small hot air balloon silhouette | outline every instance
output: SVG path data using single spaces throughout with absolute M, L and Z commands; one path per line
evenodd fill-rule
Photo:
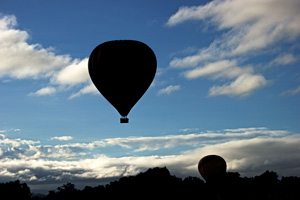
M 203 157 L 199 162 L 198 164 L 198 168 L 199 172 L 204 179 L 208 182 L 213 182 L 218 180 L 222 178 L 226 173 L 226 167 L 227 169 L 226 161 L 221 157 L 217 155 L 210 155 Z
M 133 40 L 116 40 L 102 43 L 93 50 L 89 58 L 88 67 L 90 76 L 94 84 L 101 94 L 112 104 L 122 117 L 121 118 L 121 123 L 128 123 L 128 119 L 127 116 L 132 108 L 148 89 L 154 78 L 156 72 L 157 64 L 155 55 L 151 48 L 141 42 Z

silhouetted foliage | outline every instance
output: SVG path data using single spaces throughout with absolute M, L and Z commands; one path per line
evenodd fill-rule
M 2 200 L 18 199 L 27 200 L 31 199 L 31 196 L 30 189 L 27 185 L 26 183 L 22 183 L 22 185 L 18 179 L 17 181 L 4 183 L 0 183 L 0 199 Z
M 66 200 L 70 199 L 74 200 L 79 199 L 88 200 L 115 199 L 119 198 L 126 199 L 146 199 L 150 198 L 161 199 L 212 199 L 224 199 L 263 200 L 267 199 L 278 200 L 300 200 L 300 177 L 282 177 L 280 181 L 276 172 L 271 171 L 267 171 L 258 176 L 252 177 L 241 177 L 238 172 L 227 172 L 224 177 L 216 182 L 212 182 L 206 183 L 198 177 L 187 177 L 183 179 L 171 175 L 168 169 L 165 167 L 163 168 L 153 168 L 146 171 L 135 176 L 123 177 L 106 185 L 100 185 L 96 187 L 86 186 L 83 190 L 76 189 L 75 185 L 71 183 L 64 184 L 55 191 L 49 191 L 48 196 L 43 196 L 31 195 L 30 190 L 26 183 L 21 183 L 19 181 L 4 183 L 0 183 L 1 200 L 12 199 L 18 199 L 27 200 L 31 199 L 42 200 Z
M 63 184 L 63 186 L 57 188 L 58 192 L 53 191 L 49 191 L 49 193 L 46 199 L 53 200 L 59 199 L 66 200 L 70 199 L 71 200 L 75 199 L 79 199 L 80 196 L 82 192 L 80 190 L 76 189 L 74 184 L 70 183 L 66 183 L 68 184 Z

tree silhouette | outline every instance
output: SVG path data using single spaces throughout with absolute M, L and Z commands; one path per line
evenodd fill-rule
M 30 190 L 26 183 L 21 183 L 17 181 L 5 183 L 0 183 L 0 200 L 14 199 L 27 200 L 31 199 L 40 200 L 75 200 L 79 199 L 84 200 L 118 199 L 116 198 L 129 199 L 143 199 L 147 198 L 162 199 L 196 199 L 215 200 L 221 200 L 228 199 L 233 200 L 237 199 L 250 200 L 263 200 L 267 199 L 282 200 L 300 200 L 300 178 L 292 176 L 290 177 L 282 177 L 280 181 L 277 173 L 272 171 L 267 171 L 255 177 L 241 177 L 238 172 L 227 172 L 224 177 L 216 182 L 205 182 L 197 177 L 187 177 L 183 179 L 171 175 L 168 169 L 165 167 L 163 168 L 153 168 L 134 176 L 123 177 L 106 185 L 100 185 L 96 187 L 87 186 L 82 190 L 77 189 L 75 185 L 71 183 L 64 184 L 55 191 L 49 191 L 48 195 L 44 197 L 31 195 Z
M 58 192 L 50 191 L 47 197 L 47 199 L 52 200 L 56 199 L 60 200 L 68 200 L 80 199 L 80 194 L 81 192 L 75 188 L 75 185 L 71 183 L 66 183 L 68 184 L 63 184 L 63 186 L 57 188 Z
M 28 200 L 32 198 L 31 197 L 30 189 L 27 185 L 26 183 L 22 183 L 22 185 L 18 179 L 17 181 L 5 183 L 0 183 L 0 188 L 1 200 L 20 199 Z

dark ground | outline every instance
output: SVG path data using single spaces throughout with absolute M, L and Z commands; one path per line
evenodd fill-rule
M 152 198 L 157 199 L 212 199 L 221 200 L 225 199 L 262 200 L 268 199 L 281 200 L 300 200 L 300 177 L 283 177 L 279 180 L 277 173 L 272 171 L 267 171 L 260 175 L 251 178 L 245 177 L 240 177 L 240 174 L 236 172 L 229 172 L 221 179 L 215 182 L 207 183 L 196 177 L 188 177 L 183 179 L 170 175 L 168 168 L 153 168 L 134 176 L 124 177 L 105 185 L 100 185 L 96 187 L 91 187 L 87 186 L 82 190 L 78 190 L 74 184 L 70 183 L 64 184 L 55 191 L 49 191 L 48 195 L 41 195 L 31 194 L 30 189 L 26 183 L 21 183 L 17 181 L 5 183 L 0 183 L 0 200 L 13 199 L 28 200 L 32 199 L 41 200 L 55 200 L 82 199 L 86 200 L 101 199 L 148 199 Z

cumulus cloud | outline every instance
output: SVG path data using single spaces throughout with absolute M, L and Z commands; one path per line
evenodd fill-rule
M 212 47 L 207 49 L 202 49 L 198 51 L 195 55 L 190 55 L 183 58 L 180 58 L 176 57 L 170 62 L 170 66 L 174 68 L 188 68 L 197 66 L 200 63 L 206 61 L 215 59 L 212 57 L 214 57 L 211 49 L 214 47 Z
M 64 68 L 54 75 L 52 77 L 51 81 L 56 84 L 67 85 L 74 85 L 82 83 L 84 83 L 89 80 L 89 75 L 87 65 L 88 67 L 88 58 L 84 58 L 86 59 L 80 60 L 75 59 L 72 63 Z
M 236 79 L 232 82 L 221 86 L 214 86 L 210 88 L 209 92 L 209 96 L 225 95 L 234 96 L 246 96 L 250 94 L 256 89 L 266 86 L 268 82 L 263 76 L 259 74 L 255 74 L 253 67 L 247 66 L 249 67 L 238 67 L 236 61 L 223 60 L 221 61 L 213 62 L 201 67 L 196 68 L 185 72 L 185 77 L 188 79 L 195 79 L 201 77 L 209 77 L 213 79 Z
M 52 75 L 56 69 L 57 71 L 62 67 L 68 65 L 71 60 L 70 56 L 66 55 L 57 55 L 53 52 L 51 48 L 47 49 L 43 48 L 38 44 L 29 44 L 27 41 L 30 37 L 26 31 L 14 29 L 17 23 L 15 16 L 5 16 L 0 19 L 0 62 L 0 77 L 9 76 L 15 78 L 33 78 L 48 77 Z
M 25 145 L 33 145 L 41 143 L 38 141 L 29 140 L 19 139 L 21 138 L 15 139 L 11 139 L 7 138 L 4 134 L 0 134 L 0 143 L 1 147 L 5 146 L 5 147 L 9 146 L 10 147 L 19 147 Z M 7 131 L 3 132 L 3 133 L 7 133 L 5 132 Z
M 90 84 L 86 86 L 77 92 L 73 94 L 68 98 L 71 99 L 72 99 L 80 96 L 86 94 L 99 94 L 99 92 L 93 83 L 90 83 Z
M 44 79 L 49 80 L 49 86 L 39 89 L 35 92 L 31 92 L 29 95 L 34 96 L 39 96 L 52 95 L 58 92 L 64 91 L 64 87 L 72 88 L 74 86 L 78 86 L 89 87 L 90 81 L 88 71 L 88 58 L 80 59 L 74 59 L 67 55 L 57 55 L 53 47 L 45 48 L 38 44 L 31 44 L 27 41 L 31 38 L 27 31 L 16 29 L 17 21 L 16 17 L 12 15 L 6 15 L 0 18 L 0 78 L 25 79 L 23 78 Z M 81 95 L 90 93 L 94 93 L 94 91 L 83 88 L 83 92 L 79 91 Z
M 251 67 L 244 67 L 242 68 L 237 66 L 237 64 L 235 60 L 229 61 L 231 60 L 223 60 L 221 61 L 213 62 L 206 65 L 202 67 L 198 67 L 192 70 L 190 70 L 185 73 L 185 77 L 189 79 L 193 79 L 201 77 L 211 77 L 215 79 L 220 78 L 235 78 L 241 75 L 245 74 L 249 74 L 253 73 L 253 68 Z
M 230 43 L 235 45 L 234 52 L 237 53 L 245 53 L 251 50 L 262 48 L 273 43 L 277 39 L 287 36 L 291 39 L 297 37 L 300 33 L 300 25 L 296 22 L 300 20 L 300 15 L 298 11 L 300 7 L 299 1 L 295 0 L 291 0 L 287 2 L 283 2 L 279 0 L 264 1 L 256 0 L 233 0 L 219 1 L 215 0 L 205 5 L 186 7 L 182 7 L 173 15 L 168 20 L 167 25 L 174 26 L 189 20 L 204 20 L 209 19 L 209 22 L 215 24 L 220 29 L 235 29 L 235 33 L 234 36 L 239 36 L 236 41 L 233 37 L 229 37 L 228 45 Z
M 300 139 L 299 134 L 295 134 L 284 130 L 273 130 L 263 127 L 249 127 L 251 128 L 229 129 L 214 131 L 209 131 L 190 134 L 185 134 L 149 137 L 109 138 L 88 143 L 72 143 L 61 145 L 56 145 L 42 144 L 38 141 L 6 138 L 5 134 L 1 134 L 0 141 L 0 174 L 3 181 L 16 180 L 26 181 L 31 186 L 32 184 L 36 188 L 46 185 L 52 184 L 53 189 L 65 182 L 71 181 L 76 184 L 83 181 L 87 185 L 91 182 L 96 182 L 103 178 L 117 178 L 123 176 L 134 175 L 151 167 L 160 167 L 167 166 L 174 175 L 182 177 L 191 176 L 199 176 L 197 169 L 197 163 L 204 156 L 210 154 L 217 154 L 223 156 L 227 163 L 229 171 L 237 171 L 243 175 L 250 176 L 259 174 L 267 170 L 273 170 L 284 176 L 295 175 L 300 175 L 300 149 L 299 145 Z M 123 149 L 120 154 L 116 156 L 105 155 L 106 149 L 112 146 L 118 146 Z M 169 149 L 170 154 L 160 155 L 158 149 Z M 154 151 L 150 157 L 148 153 L 142 154 L 147 151 Z M 178 150 L 178 146 L 185 147 Z M 94 152 L 99 149 L 100 154 Z M 194 127 L 192 131 L 198 131 Z M 52 188 L 47 187 L 46 191 Z
M 51 87 L 45 87 L 40 89 L 35 92 L 28 94 L 31 96 L 42 96 L 51 95 L 55 93 L 56 93 L 56 88 L 54 87 L 49 86 Z
M 244 62 L 252 56 L 256 55 L 258 51 L 262 50 L 271 52 L 270 47 L 281 42 L 290 43 L 300 36 L 300 25 L 296 22 L 300 20 L 300 15 L 298 11 L 300 7 L 299 1 L 295 0 L 284 2 L 277 0 L 269 0 L 265 1 L 257 0 L 228 0 L 222 1 L 214 0 L 204 5 L 196 6 L 186 6 L 180 7 L 178 11 L 170 17 L 167 23 L 169 27 L 175 26 L 185 22 L 193 20 L 201 21 L 222 31 L 222 35 L 214 40 L 209 46 L 199 49 L 196 53 L 182 57 L 175 57 L 170 63 L 170 67 L 181 69 L 196 68 L 191 70 L 187 70 L 185 74 L 186 78 L 190 79 L 207 76 L 219 75 L 220 78 L 229 78 L 226 73 L 231 72 L 239 74 L 232 82 L 219 86 L 212 86 L 209 91 L 209 96 L 222 95 L 229 95 L 244 96 L 259 88 L 266 86 L 267 81 L 263 75 L 255 73 L 252 67 L 241 67 L 233 66 L 232 61 L 228 62 L 228 60 L 234 60 L 240 62 Z M 299 59 L 293 53 L 283 53 L 279 51 L 279 55 L 272 61 L 270 61 L 271 65 L 285 65 L 293 63 Z M 247 87 L 243 89 L 235 84 L 242 82 Z M 249 85 L 243 82 L 247 80 L 251 82 Z
M 74 138 L 71 136 L 61 136 L 57 137 L 52 137 L 51 140 L 55 140 L 66 141 L 71 140 Z
M 246 96 L 250 94 L 256 89 L 266 86 L 269 82 L 261 75 L 245 74 L 240 76 L 234 81 L 229 84 L 221 86 L 214 86 L 210 88 L 209 92 L 209 96 L 225 95 L 234 96 Z
M 289 176 L 293 174 L 298 174 L 299 167 L 299 155 L 295 152 L 299 152 L 300 148 L 296 145 L 299 141 L 299 135 L 289 137 L 281 138 L 255 138 L 247 140 L 233 141 L 225 143 L 208 146 L 201 148 L 196 149 L 188 153 L 196 155 L 202 155 L 213 154 L 222 155 L 227 162 L 229 172 L 230 171 L 237 171 L 243 175 L 252 176 L 259 174 L 267 170 L 273 170 L 279 173 L 279 175 Z M 286 166 L 289 165 L 288 169 L 282 166 Z
M 159 90 L 158 93 L 160 95 L 166 94 L 169 95 L 172 93 L 181 89 L 180 85 L 170 85 L 165 88 Z

